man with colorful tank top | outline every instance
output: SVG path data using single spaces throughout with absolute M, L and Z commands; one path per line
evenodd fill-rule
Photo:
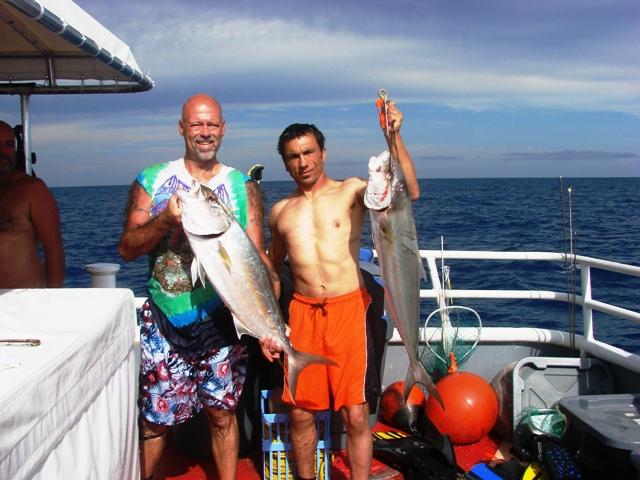
M 204 408 L 209 423 L 212 451 L 220 479 L 235 479 L 239 446 L 239 434 L 235 411 L 244 385 L 247 363 L 247 355 L 236 334 L 231 316 L 209 281 L 193 283 L 191 273 L 193 256 L 181 224 L 181 204 L 176 194 L 177 189 L 190 190 L 196 181 L 207 186 L 229 207 L 254 243 L 268 267 L 271 263 L 264 252 L 262 196 L 257 183 L 242 173 L 221 163 L 217 156 L 226 127 L 220 104 L 207 94 L 196 94 L 185 102 L 178 128 L 185 144 L 184 158 L 151 166 L 143 170 L 132 184 L 119 251 L 124 260 L 130 261 L 148 253 L 149 259 L 148 301 L 142 307 L 140 381 L 139 394 L 142 479 L 151 478 L 164 448 L 164 435 L 168 426 L 184 422 Z M 273 274 L 274 284 L 278 278 Z

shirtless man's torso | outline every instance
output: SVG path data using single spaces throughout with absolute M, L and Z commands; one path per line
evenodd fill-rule
M 276 204 L 271 213 L 271 224 L 274 234 L 271 251 L 273 256 L 281 256 L 286 251 L 294 274 L 294 288 L 296 292 L 309 297 L 333 297 L 357 290 L 364 285 L 357 260 L 359 251 L 365 208 L 360 193 L 367 185 L 362 179 L 352 178 L 342 181 L 333 180 L 325 177 L 308 192 L 297 192 Z
M 52 194 L 42 180 L 27 175 L 16 169 L 15 138 L 12 128 L 4 122 L 0 123 L 0 288 L 30 288 L 61 287 L 64 279 L 64 257 L 57 204 Z M 38 253 L 38 245 L 42 245 L 44 256 L 44 263 Z

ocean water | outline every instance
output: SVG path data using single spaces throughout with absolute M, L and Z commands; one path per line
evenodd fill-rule
M 439 249 L 442 236 L 447 250 L 537 251 L 566 252 L 567 227 L 563 228 L 559 179 L 543 178 L 523 179 L 432 179 L 420 181 L 422 196 L 413 206 L 420 247 L 424 249 Z M 73 187 L 52 189 L 59 204 L 67 265 L 65 287 L 88 287 L 91 281 L 84 265 L 97 262 L 113 262 L 121 265 L 116 285 L 132 289 L 136 296 L 144 296 L 148 265 L 145 257 L 132 262 L 122 262 L 117 251 L 129 186 Z M 564 178 L 564 225 L 568 224 L 566 189 L 572 187 L 572 222 L 577 254 L 636 265 L 640 262 L 640 178 Z M 450 265 L 453 288 L 478 289 L 539 289 L 566 292 L 573 273 L 560 264 L 544 262 L 454 261 L 446 262 Z M 486 300 L 468 299 L 457 303 L 477 310 L 485 326 L 525 325 L 567 330 L 571 316 L 567 305 L 557 302 L 532 302 L 521 300 Z M 640 311 L 640 279 L 592 269 L 592 296 L 598 300 Z M 596 337 L 640 354 L 640 326 L 595 312 Z M 278 200 L 295 188 L 293 182 L 262 182 L 266 212 Z M 368 219 L 363 230 L 363 246 L 372 246 Z M 436 305 L 423 301 L 421 317 L 425 320 Z M 580 333 L 581 313 L 579 306 L 576 313 Z M 578 293 L 580 279 L 577 271 Z

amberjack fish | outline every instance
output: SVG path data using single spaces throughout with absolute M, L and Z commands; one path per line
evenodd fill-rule
M 386 150 L 380 156 L 369 159 L 369 178 L 365 195 L 365 204 L 370 212 L 371 226 L 384 284 L 385 306 L 390 315 L 406 349 L 410 362 L 404 385 L 404 394 L 405 402 L 414 384 L 418 383 L 427 389 L 427 393 L 433 396 L 444 407 L 442 400 L 430 376 L 417 358 L 420 280 L 427 278 L 419 253 L 416 229 L 412 212 L 411 201 L 406 190 L 406 186 L 401 168 Z
M 190 274 L 194 283 L 199 279 L 204 285 L 206 276 L 231 312 L 238 336 L 246 334 L 259 338 L 273 336 L 288 358 L 288 386 L 294 396 L 300 370 L 310 364 L 315 363 L 336 366 L 335 362 L 324 357 L 294 350 L 286 334 L 286 327 L 265 265 L 256 247 L 225 203 L 220 200 L 212 190 L 203 185 L 196 183 L 189 192 L 178 190 L 178 196 L 182 203 L 182 225 L 194 256 Z

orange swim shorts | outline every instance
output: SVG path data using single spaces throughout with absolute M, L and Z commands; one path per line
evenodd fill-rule
M 334 361 L 338 367 L 315 364 L 306 367 L 299 373 L 294 406 L 312 410 L 324 410 L 329 409 L 333 398 L 333 409 L 337 410 L 344 406 L 366 403 L 365 392 L 365 376 L 367 367 L 366 313 L 372 299 L 364 287 L 356 291 L 331 298 L 310 298 L 295 293 L 289 307 L 290 339 L 295 350 L 321 355 Z M 286 384 L 282 399 L 289 404 L 293 403 L 288 387 Z M 285 361 L 285 379 L 287 366 Z

